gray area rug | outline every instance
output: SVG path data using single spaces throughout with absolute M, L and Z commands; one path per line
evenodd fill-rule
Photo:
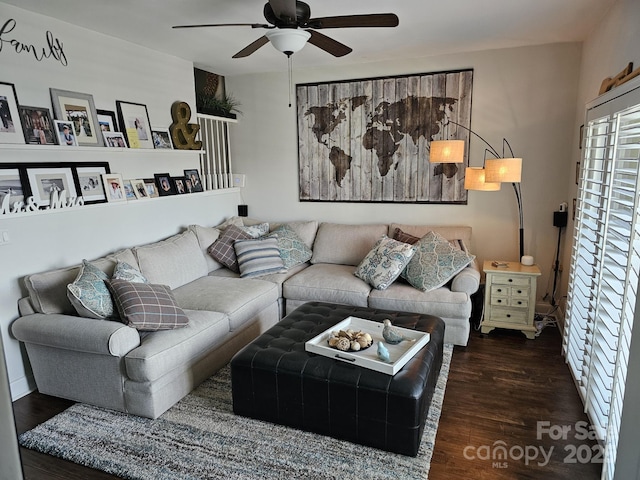
M 427 479 L 447 380 L 453 347 L 445 344 L 443 365 L 433 397 L 418 455 L 414 458 L 388 452 L 286 427 L 233 415 L 229 371 L 228 366 L 209 379 L 157 419 L 153 420 L 78 403 L 32 430 L 21 435 L 19 439 L 22 446 L 128 479 L 154 480 L 197 479 L 251 480 L 256 479 Z

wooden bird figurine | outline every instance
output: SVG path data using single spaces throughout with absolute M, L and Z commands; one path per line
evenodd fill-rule
M 388 350 L 385 345 L 381 342 L 378 342 L 377 351 L 377 355 L 379 359 L 385 362 L 389 362 L 390 360 L 390 355 Z
M 389 319 L 385 319 L 383 322 L 384 326 L 382 334 L 386 342 L 392 345 L 398 344 L 405 340 L 410 341 L 415 341 L 415 339 L 410 338 L 402 334 L 397 328 L 393 327 Z

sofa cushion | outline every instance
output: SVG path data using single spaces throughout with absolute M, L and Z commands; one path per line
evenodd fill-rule
M 394 234 L 397 228 L 408 234 L 421 238 L 427 233 L 432 231 L 439 234 L 448 240 L 458 240 L 458 246 L 461 242 L 467 247 L 471 246 L 471 240 L 472 228 L 468 226 L 464 226 L 412 225 L 392 223 L 389 227 L 389 231 L 388 236 L 394 238 Z M 466 247 L 461 249 L 467 251 Z
M 312 265 L 285 281 L 283 285 L 283 296 L 288 299 L 307 301 L 318 301 L 359 306 L 367 306 L 369 293 L 371 292 L 371 286 L 354 275 L 355 267 L 348 265 L 340 265 L 324 263 Z
M 468 294 L 459 292 L 453 292 L 445 286 L 426 292 L 417 289 L 403 282 L 396 282 L 385 290 L 373 290 L 369 297 L 369 307 L 389 310 L 413 312 L 423 314 L 429 314 L 445 318 L 463 318 L 467 323 L 471 313 L 471 302 Z
M 413 286 L 423 291 L 429 291 L 443 286 L 470 263 L 475 257 L 455 247 L 445 238 L 434 232 L 429 232 L 416 243 L 417 251 L 401 275 Z
M 114 317 L 114 305 L 112 301 L 111 295 L 104 281 L 108 280 L 108 276 L 101 270 L 84 259 L 75 280 L 67 286 L 67 295 L 69 300 L 74 307 L 79 316 L 97 319 L 102 319 Z
M 295 266 L 306 262 L 310 260 L 312 256 L 312 250 L 308 247 L 291 226 L 287 225 L 283 225 L 272 231 L 271 235 L 276 236 L 279 253 L 284 263 L 285 268 L 289 269 Z
M 173 289 L 190 282 L 197 278 L 208 275 L 208 267 L 195 235 L 192 231 L 188 230 L 182 233 L 173 236 L 162 241 L 134 248 L 137 258 L 141 273 L 147 278 L 150 283 L 166 285 Z
M 308 267 L 309 263 L 304 263 L 288 269 L 286 272 L 269 274 L 259 277 L 259 280 L 266 281 L 273 283 L 277 286 L 278 290 L 277 295 L 279 298 L 283 296 L 282 289 L 283 283 L 289 278 Z M 239 274 L 231 271 L 225 268 L 226 269 L 220 269 L 210 273 L 209 276 L 239 278 Z
M 67 296 L 67 286 L 77 278 L 81 266 L 77 265 L 69 267 L 28 275 L 24 279 L 25 286 L 29 294 L 30 302 L 35 312 L 48 314 L 53 313 L 76 315 L 77 313 Z M 118 259 L 135 266 L 138 262 L 130 249 L 125 249 L 93 261 L 91 263 L 111 277 Z
M 224 314 L 213 312 L 184 310 L 189 319 L 189 324 L 180 329 L 141 333 L 141 345 L 129 352 L 125 358 L 126 373 L 129 378 L 137 382 L 150 382 L 155 381 L 176 368 L 182 368 L 186 365 L 193 364 L 222 342 L 229 332 L 228 320 Z
M 201 250 L 207 264 L 208 271 L 211 272 L 223 268 L 224 266 L 211 257 L 207 251 L 208 247 L 218 239 L 222 232 L 223 231 L 216 227 L 206 227 L 198 225 L 191 225 L 187 228 L 194 232 L 197 238 Z
M 386 225 L 354 225 L 327 223 L 322 223 L 319 228 L 315 239 L 311 261 L 314 264 L 323 263 L 347 265 L 358 265 L 371 249 L 382 235 L 387 234 L 388 229 Z
M 177 305 L 170 288 L 164 285 L 159 285 L 131 282 L 125 280 L 113 279 L 105 282 L 112 294 L 114 303 L 118 310 L 122 322 L 141 331 L 169 330 L 182 327 L 188 324 L 188 319 L 182 309 Z
M 376 289 L 383 290 L 393 283 L 399 276 L 415 253 L 416 248 L 409 244 L 392 239 L 384 235 L 358 266 L 355 271 L 355 275 L 368 283 Z
M 240 228 L 233 225 L 229 225 L 222 234 L 207 250 L 208 254 L 212 256 L 217 261 L 231 270 L 235 272 L 239 272 L 239 268 L 237 262 L 237 258 L 234 247 L 235 240 L 250 239 L 250 235 Z
M 243 240 L 235 240 L 234 245 L 241 278 L 257 277 L 273 273 L 282 273 L 286 271 L 284 264 L 279 252 L 277 238 L 273 237 L 267 238 L 259 238 Z
M 118 261 L 114 270 L 112 278 L 124 280 L 132 282 L 143 283 L 148 283 L 148 280 L 143 276 L 139 270 L 126 262 Z
M 173 291 L 176 300 L 183 309 L 213 311 L 227 314 L 229 321 L 230 330 L 234 331 L 240 328 L 260 312 L 278 300 L 278 289 L 276 284 L 258 279 L 243 279 L 223 276 L 208 276 L 196 280 Z

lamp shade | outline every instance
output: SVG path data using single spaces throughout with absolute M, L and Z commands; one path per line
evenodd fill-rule
M 308 31 L 296 29 L 284 28 L 282 29 L 275 29 L 267 31 L 265 35 L 277 50 L 289 56 L 290 55 L 297 52 L 302 49 L 310 37 L 311 35 Z
M 486 182 L 485 175 L 485 169 L 478 167 L 467 167 L 465 170 L 465 177 L 464 188 L 468 190 L 485 191 L 499 191 L 501 187 L 501 182 Z
M 439 140 L 430 142 L 430 163 L 464 163 L 464 148 L 465 140 Z
M 485 177 L 487 182 L 506 182 L 517 183 L 521 182 L 522 162 L 522 158 L 499 158 L 495 159 L 490 159 L 486 160 L 485 165 L 486 173 Z

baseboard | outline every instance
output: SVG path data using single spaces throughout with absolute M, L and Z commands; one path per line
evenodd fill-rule
M 35 379 L 31 376 L 26 376 L 19 379 L 15 380 L 10 383 L 10 389 L 11 393 L 12 401 L 15 401 L 35 391 L 36 389 Z

